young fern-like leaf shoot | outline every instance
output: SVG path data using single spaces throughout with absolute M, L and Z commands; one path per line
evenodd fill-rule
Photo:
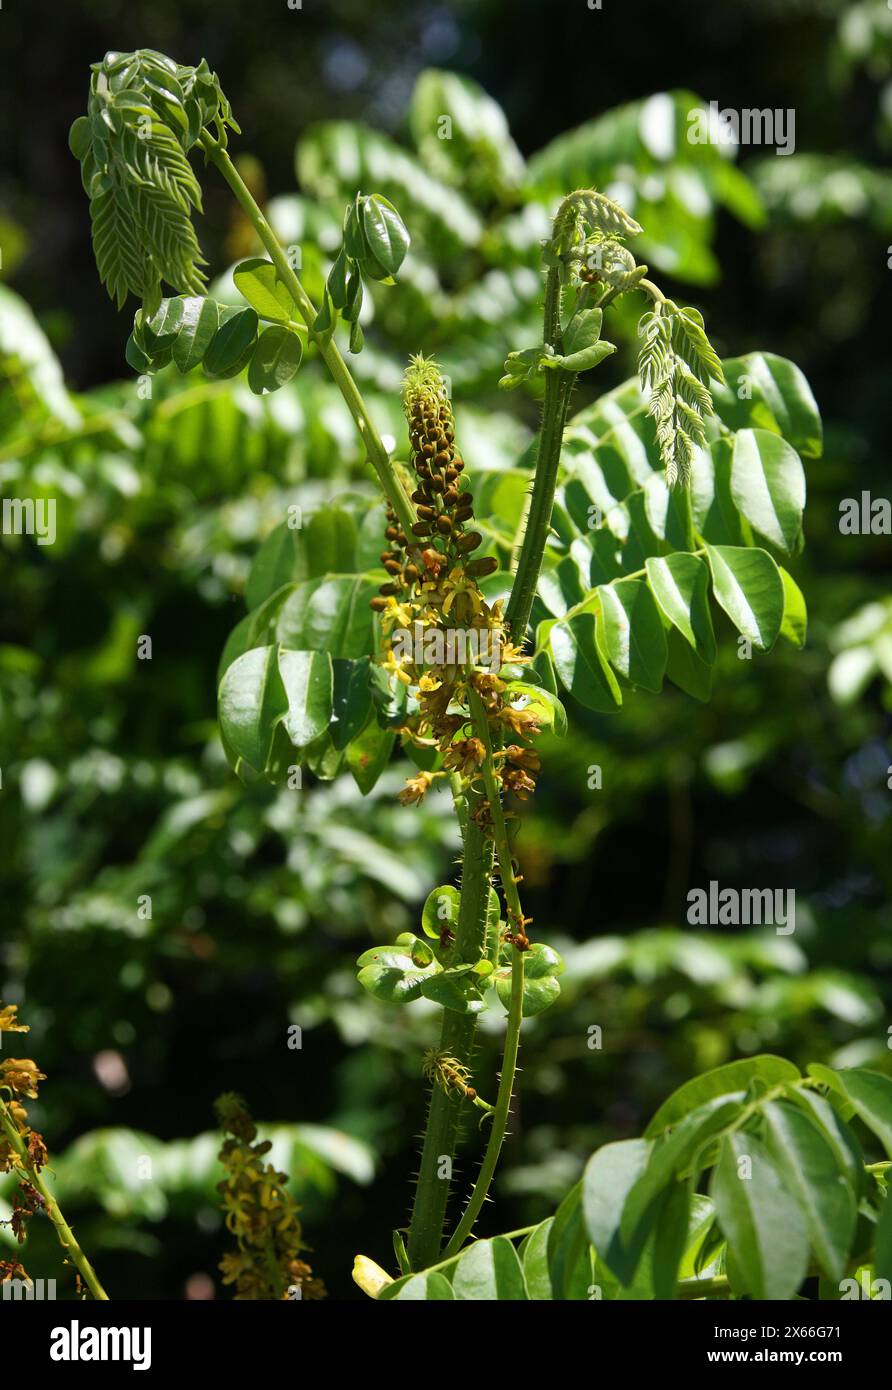
M 74 121 L 69 138 L 71 150 L 81 163 L 82 181 L 90 200 L 93 245 L 99 274 L 113 300 L 121 307 L 129 292 L 141 298 L 147 315 L 153 314 L 161 302 L 163 281 L 180 293 L 201 294 L 205 287 L 204 262 L 191 218 L 193 210 L 201 210 L 201 189 L 187 157 L 207 126 L 215 125 L 218 139 L 225 140 L 226 126 L 239 130 L 218 81 L 203 59 L 199 67 L 184 67 L 152 49 L 128 53 L 108 52 L 101 63 L 93 64 L 87 115 Z
M 649 412 L 654 418 L 661 457 L 665 467 L 667 485 L 689 486 L 695 447 L 706 444 L 705 418 L 714 412 L 709 384 L 712 379 L 725 382 L 721 363 L 705 332 L 702 316 L 694 308 L 681 308 L 670 300 L 660 299 L 652 310 L 641 317 L 638 330 L 642 340 L 638 360 L 638 368 L 642 389 L 650 394 Z

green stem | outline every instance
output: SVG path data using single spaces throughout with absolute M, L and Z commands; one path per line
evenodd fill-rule
M 680 1281 L 676 1289 L 676 1298 L 683 1301 L 730 1295 L 731 1290 L 728 1278 L 722 1275 L 707 1279 L 690 1279 Z
M 439 1256 L 450 1188 L 451 1172 L 459 1135 L 463 1098 L 434 1085 L 431 1094 L 407 1246 L 410 1265 L 413 1270 L 428 1268 Z M 493 860 L 492 841 L 473 816 L 483 802 L 482 794 L 474 788 L 467 791 L 467 811 L 459 915 L 456 931 L 456 959 L 473 964 L 485 954 L 488 902 Z M 469 1064 L 476 1032 L 476 1016 L 444 1009 L 439 1049 L 465 1065 Z
M 346 402 L 383 490 L 407 535 L 416 518 L 409 499 L 371 417 L 367 406 L 332 336 L 313 331 L 317 310 L 291 265 L 274 232 L 223 147 L 206 132 L 200 138 L 208 160 L 216 167 L 229 186 L 273 262 L 280 278 L 289 291 L 334 381 Z
M 489 1138 L 480 1171 L 462 1218 L 446 1248 L 445 1255 L 449 1257 L 458 1251 L 470 1234 L 489 1191 L 506 1133 L 516 1072 L 522 1019 L 524 976 L 524 951 L 514 946 L 512 953 L 511 992 L 500 1081 Z M 517 931 L 522 930 L 523 916 L 493 758 L 493 750 L 486 711 L 478 693 L 469 686 L 469 706 L 476 732 L 486 750 L 482 773 L 491 815 L 493 834 L 505 898 Z
M 4 1101 L 0 1097 L 0 1121 L 8 1143 L 15 1152 L 28 1181 L 39 1193 L 43 1200 L 46 1213 L 55 1228 L 58 1239 L 64 1251 L 69 1254 L 94 1298 L 99 1301 L 109 1301 L 108 1297 L 88 1259 L 81 1248 L 63 1215 L 42 1174 L 29 1160 L 26 1145 Z
M 546 375 L 545 391 L 532 495 L 512 589 L 505 616 L 515 641 L 519 644 L 524 640 L 535 595 L 550 526 L 564 430 L 576 375 L 562 371 L 549 371 Z M 562 347 L 560 320 L 560 276 L 557 267 L 550 267 L 546 279 L 544 344 L 560 352 Z

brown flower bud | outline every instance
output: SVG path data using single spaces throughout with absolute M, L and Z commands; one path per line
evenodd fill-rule
M 449 517 L 442 513 L 437 519 L 436 524 L 437 530 L 444 535 L 449 535 L 452 530 L 452 523 Z
M 477 558 L 469 562 L 465 566 L 465 572 L 469 577 L 480 578 L 498 571 L 499 563 L 496 557 L 490 556 Z
M 375 596 L 369 602 L 369 607 L 375 611 L 380 612 L 386 609 L 388 605 L 386 598 Z
M 421 537 L 426 537 L 432 534 L 433 528 L 430 522 L 426 521 L 420 521 L 412 525 L 412 530 L 415 535 Z
M 456 545 L 457 550 L 461 553 L 467 553 L 479 547 L 482 542 L 482 537 L 479 532 L 472 531 L 464 534 L 457 540 Z
M 400 572 L 402 567 L 400 561 L 396 559 L 387 559 L 382 562 L 384 567 L 391 575 L 398 575 Z

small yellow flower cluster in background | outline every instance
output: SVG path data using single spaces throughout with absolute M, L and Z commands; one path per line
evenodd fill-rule
M 28 1125 L 27 1110 L 19 1098 L 37 1099 L 38 1084 L 47 1079 L 33 1060 L 9 1057 L 0 1062 L 0 1093 L 2 1097 L 4 1126 L 0 1133 L 0 1172 L 17 1172 L 22 1175 L 14 1194 L 10 1222 L 13 1233 L 20 1244 L 26 1239 L 30 1218 L 44 1207 L 43 1199 L 28 1179 L 31 1174 L 14 1146 L 17 1136 L 24 1143 L 28 1162 L 37 1173 L 48 1163 L 48 1155 L 42 1136 Z M 0 1033 L 26 1033 L 30 1028 L 17 1020 L 17 1005 L 0 1006 Z M 13 1278 L 28 1278 L 22 1266 L 16 1262 L 0 1262 L 0 1283 Z
M 218 1186 L 227 1229 L 235 1236 L 238 1249 L 223 1256 L 220 1263 L 224 1284 L 234 1284 L 236 1300 L 260 1300 L 317 1299 L 325 1297 L 324 1284 L 313 1276 L 310 1266 L 300 1255 L 305 1249 L 297 1205 L 285 1189 L 288 1178 L 262 1159 L 271 1147 L 270 1141 L 256 1142 L 257 1129 L 242 1099 L 232 1092 L 220 1096 L 215 1106 L 219 1123 L 226 1136 L 219 1157 L 227 1175 Z
M 456 772 L 468 779 L 476 779 L 487 754 L 483 742 L 469 730 L 468 686 L 480 695 L 498 748 L 508 734 L 513 740 L 534 738 L 541 729 L 534 711 L 513 709 L 497 670 L 504 664 L 519 664 L 531 659 L 509 641 L 499 600 L 489 604 L 480 588 L 480 580 L 498 569 L 496 557 L 471 558 L 483 541 L 479 531 L 466 529 L 473 520 L 473 496 L 466 486 L 465 463 L 456 449 L 453 414 L 445 381 L 433 360 L 413 357 L 404 378 L 403 404 L 410 431 L 411 455 L 418 485 L 411 497 L 418 519 L 407 536 L 392 509 L 388 508 L 387 547 L 380 559 L 389 576 L 370 605 L 380 615 L 386 646 L 379 663 L 385 672 L 415 692 L 419 708 L 400 731 L 420 746 L 440 749 L 445 773 Z M 457 629 L 488 639 L 477 647 L 490 653 L 490 666 L 437 663 L 418 659 L 418 649 L 432 650 L 424 639 L 434 630 L 443 637 Z M 532 792 L 539 758 L 530 750 L 516 743 L 496 756 L 503 788 L 523 797 Z M 420 802 L 439 773 L 419 773 L 409 779 L 399 798 L 406 805 Z M 397 630 L 416 633 L 416 651 L 397 651 L 392 639 Z M 498 653 L 498 668 L 491 663 L 493 653 Z

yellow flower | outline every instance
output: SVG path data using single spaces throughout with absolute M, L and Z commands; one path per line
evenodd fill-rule
M 384 1288 L 394 1282 L 391 1276 L 376 1263 L 367 1257 L 360 1255 L 356 1255 L 352 1275 L 353 1281 L 371 1298 L 376 1299 Z
M 18 1005 L 8 1005 L 0 1008 L 0 1033 L 5 1032 L 25 1032 L 30 1031 L 28 1026 L 20 1023 L 16 1020 L 17 1009 Z
M 428 772 L 422 771 L 407 779 L 405 786 L 397 795 L 397 800 L 404 805 L 421 804 L 435 778 L 435 774 Z
M 475 581 L 467 576 L 462 568 L 457 566 L 450 573 L 443 586 L 446 593 L 443 609 L 444 614 L 448 614 L 454 606 L 463 613 L 479 613 L 482 605 L 482 597 Z
M 46 1076 L 40 1071 L 33 1060 L 10 1058 L 0 1064 L 0 1083 L 9 1087 L 14 1091 L 23 1094 L 32 1099 L 37 1099 L 37 1086 L 39 1082 L 45 1080 Z

